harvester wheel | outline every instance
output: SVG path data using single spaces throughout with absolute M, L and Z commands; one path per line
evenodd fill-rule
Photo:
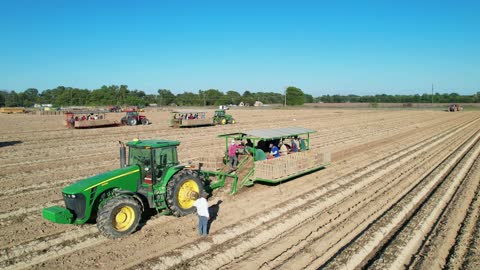
M 149 121 L 147 118 L 143 118 L 141 121 L 142 124 L 145 125 L 149 125 L 150 122 Z
M 137 120 L 135 118 L 131 118 L 128 120 L 128 124 L 132 126 L 135 126 L 137 124 Z
M 96 222 L 99 230 L 102 234 L 110 238 L 116 238 L 131 234 L 138 226 L 142 212 L 139 203 L 133 198 L 126 195 L 111 198 L 98 212 Z
M 203 182 L 201 178 L 196 171 L 187 170 L 183 170 L 178 173 L 171 178 L 167 185 L 167 204 L 169 208 L 173 215 L 178 217 L 186 215 L 195 212 L 195 208 L 193 204 L 195 200 L 191 196 L 192 192 L 196 192 L 200 194 L 204 191 L 204 187 Z

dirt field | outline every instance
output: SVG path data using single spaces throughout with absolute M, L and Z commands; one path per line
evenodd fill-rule
M 480 269 L 480 184 L 480 112 L 464 112 L 450 113 L 441 111 L 306 109 L 302 110 L 232 110 L 231 114 L 240 122 L 234 125 L 184 129 L 168 128 L 168 112 L 145 112 L 154 124 L 146 126 L 74 130 L 63 128 L 63 116 L 1 115 L 0 148 L 0 269 L 290 269 L 352 269 L 357 268 Z M 118 140 L 128 141 L 136 137 L 180 140 L 179 158 L 184 161 L 204 155 L 206 151 L 221 154 L 224 141 L 215 135 L 236 131 L 287 126 L 300 126 L 318 130 L 312 137 L 312 149 L 328 149 L 332 155 L 332 165 L 328 168 L 276 186 L 255 185 L 234 196 L 217 193 L 209 200 L 212 214 L 211 236 L 198 240 L 196 225 L 198 219 L 194 215 L 178 218 L 167 216 L 154 216 L 145 221 L 140 230 L 126 238 L 110 240 L 100 235 L 94 224 L 75 226 L 50 223 L 41 217 L 41 208 L 58 204 L 63 205 L 61 191 L 64 186 L 86 177 L 118 167 Z M 108 116 L 120 118 L 120 114 Z

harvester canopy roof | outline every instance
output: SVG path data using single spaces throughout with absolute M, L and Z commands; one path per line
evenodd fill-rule
M 299 127 L 285 127 L 287 128 L 269 129 L 261 129 L 235 133 L 218 135 L 218 137 L 236 138 L 267 139 L 274 139 L 302 135 L 317 132 L 311 129 Z
M 179 113 L 186 114 L 193 113 L 191 114 L 200 113 L 206 113 L 206 111 L 202 110 L 187 110 L 183 111 L 179 110 L 181 111 L 171 111 L 172 114 Z
M 65 114 L 72 114 L 76 115 L 83 114 L 106 114 L 106 111 L 98 110 L 77 110 L 79 111 L 74 110 L 72 111 L 66 111 Z

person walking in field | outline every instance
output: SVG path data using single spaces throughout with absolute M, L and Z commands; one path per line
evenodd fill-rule
M 208 222 L 210 218 L 208 207 L 208 202 L 206 198 L 208 197 L 208 193 L 202 192 L 201 197 L 197 192 L 193 192 L 192 194 L 192 198 L 195 199 L 193 206 L 196 207 L 198 218 L 199 216 L 198 232 L 200 237 L 206 237 L 208 234 Z

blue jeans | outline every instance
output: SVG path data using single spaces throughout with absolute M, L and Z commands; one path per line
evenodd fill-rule
M 204 216 L 199 216 L 199 224 L 198 226 L 199 236 L 206 235 L 208 234 L 207 230 L 208 222 L 208 218 Z

